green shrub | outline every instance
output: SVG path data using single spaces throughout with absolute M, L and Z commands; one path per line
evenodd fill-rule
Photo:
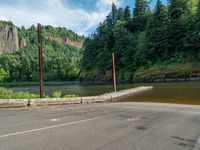
M 39 95 L 30 93 L 28 92 L 15 92 L 9 89 L 4 88 L 0 88 L 0 99 L 26 99 L 39 98 Z
M 51 97 L 54 98 L 61 98 L 62 94 L 62 91 L 56 91 L 52 93 Z
M 4 88 L 0 88 L 0 99 L 30 99 L 39 98 L 40 96 L 36 94 L 33 94 L 28 92 L 24 92 L 20 91 L 21 92 L 15 92 L 12 90 Z M 45 98 L 69 98 L 78 97 L 78 95 L 74 94 L 67 94 L 62 96 L 62 92 L 60 91 L 57 91 L 53 92 L 51 96 L 47 95 L 45 95 Z
M 0 88 L 0 98 L 2 99 L 4 99 L 8 98 L 8 99 L 12 98 L 12 96 L 13 92 L 11 90 L 3 88 Z
M 6 69 L 0 68 L 0 82 L 2 82 L 6 80 L 7 78 L 8 80 L 9 75 L 8 71 L 4 70 Z
M 30 92 L 14 92 L 14 98 L 19 99 L 26 99 L 39 98 L 39 95 L 28 93 Z
M 78 95 L 74 94 L 66 94 L 68 95 L 64 95 L 63 98 L 71 98 L 78 97 Z

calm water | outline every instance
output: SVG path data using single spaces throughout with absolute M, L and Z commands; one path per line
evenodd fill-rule
M 154 88 L 153 89 L 144 93 L 139 94 L 121 99 L 120 100 L 120 101 L 125 102 L 148 102 L 155 102 L 174 103 L 195 104 L 200 104 L 200 82 L 190 82 L 186 83 L 163 83 L 149 84 L 154 86 Z
M 62 91 L 63 94 L 76 94 L 80 96 L 91 96 L 98 95 L 106 93 L 112 92 L 112 85 L 107 85 L 109 84 L 103 85 L 102 84 L 96 85 L 88 85 L 84 84 L 84 85 L 77 84 L 73 84 L 71 85 L 58 85 L 44 86 L 44 88 L 45 94 L 49 95 L 55 91 Z M 37 86 L 18 86 L 16 87 L 8 87 L 11 89 L 15 91 L 26 91 L 34 93 L 39 93 L 39 87 Z M 133 84 L 121 84 L 118 86 L 118 90 L 126 89 L 131 88 L 133 88 L 137 86 Z
M 194 81 L 196 82 L 171 83 L 162 83 L 140 84 L 124 84 L 118 85 L 118 90 L 126 89 L 135 87 L 143 85 L 152 85 L 154 86 L 153 90 L 147 91 L 147 92 L 136 95 L 123 98 L 118 101 L 125 102 L 155 102 L 159 102 L 180 103 L 185 103 L 189 104 L 191 103 L 200 104 L 200 82 Z M 65 94 L 73 94 L 71 93 L 77 94 L 81 96 L 88 96 L 97 95 L 110 92 L 112 91 L 112 85 L 80 85 L 76 84 L 74 85 L 63 85 L 49 86 L 45 86 L 45 92 L 46 94 L 50 94 L 55 91 L 60 91 L 60 90 Z M 28 86 L 24 87 L 12 87 L 11 89 L 15 90 L 16 91 L 27 91 L 35 93 L 39 93 L 39 88 L 36 86 Z

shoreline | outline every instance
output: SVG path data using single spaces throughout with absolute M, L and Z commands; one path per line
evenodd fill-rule
M 171 78 L 163 79 L 147 80 L 143 80 L 123 81 L 119 81 L 116 83 L 121 84 L 140 84 L 157 83 L 170 83 L 174 82 L 175 83 L 179 83 L 183 82 L 184 83 L 189 82 L 200 81 L 200 77 L 198 78 Z M 96 81 L 89 80 L 87 81 L 54 81 L 50 81 L 44 82 L 44 85 L 47 86 L 58 85 L 56 86 L 67 85 L 78 85 L 76 84 L 83 85 L 105 85 L 112 84 L 112 82 L 110 81 L 100 81 L 102 80 Z M 0 83 L 0 87 L 10 87 L 27 86 L 39 86 L 39 82 L 8 82 L 6 83 Z
M 133 88 L 131 89 L 123 90 L 115 92 L 107 93 L 97 96 L 78 97 L 70 98 L 51 98 L 33 99 L 0 99 L 0 108 L 7 108 L 26 107 L 34 107 L 42 106 L 61 105 L 73 104 L 92 103 L 96 103 L 107 102 L 111 101 L 111 102 L 116 99 L 127 96 L 136 94 L 150 90 L 154 89 L 153 88 L 153 86 L 141 86 L 139 87 Z

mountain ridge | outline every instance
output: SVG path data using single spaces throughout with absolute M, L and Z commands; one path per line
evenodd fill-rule
M 37 33 L 37 27 L 33 26 L 27 29 L 22 26 L 21 28 L 18 27 L 11 22 L 4 21 L 0 21 L 0 54 L 5 53 L 12 53 L 19 50 L 19 49 L 23 49 L 26 48 L 27 44 L 35 44 L 37 40 L 37 37 L 35 36 Z M 45 40 L 49 40 L 57 42 L 58 44 L 62 44 L 67 45 L 81 49 L 83 45 L 84 40 L 84 36 L 80 36 L 74 32 L 65 28 L 58 27 L 54 27 L 49 25 L 47 26 L 43 26 L 43 39 Z M 29 37 L 30 34 L 34 35 L 34 40 Z M 33 43 L 29 42 L 32 41 Z
M 74 80 L 78 78 L 80 70 L 81 59 L 82 57 L 81 49 L 85 38 L 82 36 L 80 36 L 74 32 L 65 28 L 48 26 L 42 26 L 43 59 L 44 75 L 44 81 L 65 81 Z M 8 42 L 1 43 L 11 45 L 15 42 L 19 45 L 16 47 L 12 47 L 12 51 L 8 49 L 2 51 L 0 55 L 0 82 L 36 81 L 36 83 L 39 79 L 38 76 L 39 72 L 38 63 L 38 35 L 36 26 L 32 26 L 26 29 L 25 27 L 18 28 L 10 22 L 0 22 L 0 29 L 4 29 L 6 25 L 11 27 L 15 27 L 16 30 L 15 35 L 17 37 L 14 41 L 13 38 Z

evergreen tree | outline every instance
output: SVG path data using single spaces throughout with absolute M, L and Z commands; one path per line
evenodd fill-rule
M 124 17 L 125 21 L 129 22 L 131 19 L 131 14 L 129 6 L 126 6 L 125 10 L 124 11 Z
M 135 5 L 135 7 L 133 11 L 133 18 L 129 25 L 127 27 L 130 31 L 134 32 L 139 31 L 143 31 L 145 29 L 147 22 L 147 13 L 149 10 L 149 2 L 148 4 L 147 0 L 136 0 Z
M 122 80 L 131 80 L 135 72 L 142 70 L 141 74 L 143 75 L 143 69 L 150 67 L 149 70 L 154 72 L 155 68 L 164 68 L 155 71 L 156 75 L 162 74 L 162 78 L 166 76 L 161 73 L 165 72 L 165 66 L 173 64 L 182 63 L 188 60 L 196 62 L 200 60 L 200 18 L 200 2 L 197 9 L 195 5 L 197 0 L 169 0 L 169 4 L 168 7 L 162 4 L 161 0 L 157 0 L 157 4 L 153 12 L 150 12 L 148 0 L 136 0 L 132 18 L 129 7 L 127 7 L 123 10 L 122 8 L 117 9 L 113 3 L 111 12 L 103 23 L 97 29 L 95 36 L 86 42 L 86 49 L 91 55 L 91 57 L 83 57 L 88 70 L 87 77 L 105 79 L 111 79 L 110 74 L 111 76 L 111 51 L 115 50 L 116 57 L 117 79 Z M 170 72 L 177 71 L 170 67 Z M 166 70 L 167 75 L 170 73 Z
M 124 12 L 123 8 L 119 8 L 117 11 L 117 20 L 119 20 L 123 21 L 125 19 L 124 16 Z
M 153 17 L 154 23 L 153 21 L 153 26 L 156 27 L 161 27 L 166 25 L 167 21 L 167 9 L 161 2 L 161 0 L 158 0 L 157 3 Z
M 167 12 L 166 7 L 162 4 L 160 0 L 158 0 L 157 3 L 154 14 L 152 19 L 149 23 L 147 33 L 148 33 L 147 35 L 149 40 L 148 43 L 149 52 L 151 61 L 155 61 L 156 60 L 164 57 L 167 46 Z
M 113 28 L 117 20 L 117 8 L 115 4 L 113 2 L 112 5 L 112 10 L 110 15 L 111 19 Z
M 193 19 L 192 17 L 189 21 L 186 34 L 185 35 L 184 41 L 185 51 L 188 59 L 193 60 L 200 60 L 200 36 L 199 38 L 200 32 L 200 1 L 197 6 L 197 9 L 196 14 Z
M 187 0 L 186 6 L 187 4 L 187 10 L 189 14 L 187 15 L 191 16 L 189 15 L 194 15 L 196 12 L 198 4 L 198 0 Z
M 135 3 L 135 7 L 133 13 L 133 17 L 136 18 L 141 18 L 145 16 L 147 11 L 148 11 L 149 7 L 148 2 L 145 0 L 136 0 Z
M 185 27 L 184 16 L 186 9 L 186 2 L 182 0 L 170 0 L 169 11 L 169 16 L 170 22 L 168 26 L 168 48 L 169 56 L 175 54 L 176 54 L 183 49 L 183 45 L 182 40 L 184 36 L 184 31 Z

